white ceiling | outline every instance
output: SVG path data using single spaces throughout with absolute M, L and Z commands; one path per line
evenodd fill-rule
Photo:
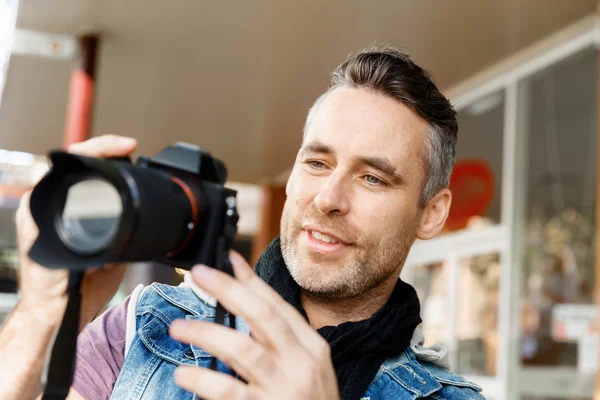
M 505 0 L 501 1 L 459 0 L 360 1 L 356 0 L 306 1 L 276 0 L 230 1 L 178 0 L 21 0 L 18 27 L 64 33 L 100 32 L 103 38 L 99 65 L 93 134 L 116 133 L 137 137 L 142 141 L 138 154 L 150 154 L 175 141 L 188 141 L 210 149 L 228 164 L 232 181 L 257 183 L 273 177 L 290 166 L 300 141 L 301 129 L 307 109 L 326 86 L 329 72 L 350 53 L 372 44 L 385 42 L 403 48 L 435 76 L 440 86 L 445 89 L 556 31 L 596 11 L 596 0 Z M 0 148 L 40 153 L 61 145 L 72 62 L 17 56 L 11 59 L 0 115 Z

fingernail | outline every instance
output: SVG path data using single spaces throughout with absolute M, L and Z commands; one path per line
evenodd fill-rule
M 191 271 L 193 276 L 196 278 L 203 280 L 209 279 L 215 272 L 215 269 L 202 264 L 197 264 L 199 265 L 194 266 Z
M 119 137 L 118 139 L 118 143 L 121 145 L 126 146 L 133 145 L 136 141 L 135 139 L 127 137 Z
M 239 278 L 248 277 L 252 269 L 249 265 L 245 258 L 235 251 L 231 251 L 229 254 L 230 260 L 232 264 L 235 276 Z
M 245 260 L 240 254 L 233 250 L 232 249 L 229 253 L 229 257 L 231 262 L 233 263 L 237 263 L 241 261 L 242 260 L 246 261 Z
M 67 152 L 72 152 L 78 148 L 79 147 L 77 143 L 72 143 L 74 144 L 69 145 L 67 149 Z

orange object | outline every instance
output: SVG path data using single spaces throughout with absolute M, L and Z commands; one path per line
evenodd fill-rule
M 89 138 L 94 96 L 95 67 L 96 63 L 98 43 L 98 38 L 95 36 L 85 36 L 80 39 L 80 64 L 72 75 L 67 109 L 66 126 L 63 145 L 66 150 L 71 144 L 83 141 Z
M 89 128 L 91 117 L 91 113 L 93 98 L 94 83 L 91 77 L 83 71 L 79 69 L 73 72 L 71 82 L 69 100 L 67 112 L 65 138 L 64 139 L 64 147 L 67 148 L 72 144 L 86 140 L 89 136 Z
M 446 225 L 447 230 L 455 230 L 464 228 L 471 217 L 476 216 L 483 216 L 489 207 L 494 197 L 495 192 L 493 171 L 487 162 L 481 159 L 464 159 L 456 162 L 450 182 L 450 189 L 452 192 L 453 198 L 451 207 Z

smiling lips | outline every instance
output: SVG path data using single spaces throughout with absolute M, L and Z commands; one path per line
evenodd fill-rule
M 330 243 L 335 244 L 339 242 L 336 238 L 333 237 L 322 233 L 317 231 L 314 231 L 310 232 L 312 236 L 313 237 L 326 243 Z
M 327 253 L 329 254 L 344 250 L 344 249 L 349 247 L 350 245 L 339 238 L 328 232 L 324 232 L 317 229 L 316 227 L 306 226 L 304 229 L 306 233 L 306 237 L 307 241 L 306 244 L 309 249 L 321 253 Z

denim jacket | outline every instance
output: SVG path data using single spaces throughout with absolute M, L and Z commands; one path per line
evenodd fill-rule
M 155 283 L 136 293 L 132 298 L 130 309 L 133 327 L 128 323 L 128 336 L 124 363 L 110 398 L 115 400 L 152 399 L 169 400 L 198 399 L 195 395 L 184 390 L 176 384 L 173 377 L 175 369 L 181 365 L 209 367 L 211 356 L 204 350 L 195 346 L 180 343 L 169 336 L 168 329 L 173 320 L 183 318 L 194 320 L 215 320 L 215 304 L 199 295 L 197 288 L 185 287 L 176 287 Z M 362 399 L 367 400 L 398 400 L 423 398 L 428 399 L 483 399 L 478 386 L 434 364 L 418 360 L 413 350 L 409 347 L 399 356 L 384 362 Z M 237 318 L 237 330 L 247 334 L 249 330 L 243 319 Z M 230 373 L 229 368 L 219 361 L 217 365 L 220 371 Z

